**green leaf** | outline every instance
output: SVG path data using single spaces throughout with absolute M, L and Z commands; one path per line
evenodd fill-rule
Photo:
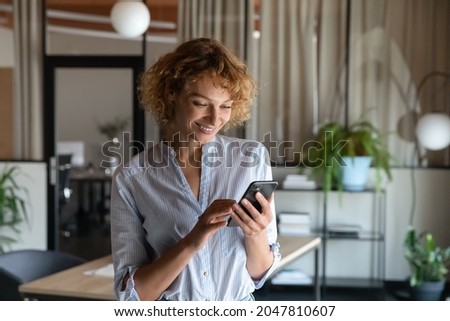
M 20 233 L 19 225 L 23 222 L 29 222 L 29 218 L 26 201 L 20 194 L 25 194 L 28 199 L 29 197 L 28 191 L 25 187 L 18 184 L 16 179 L 18 175 L 23 175 L 17 166 L 13 166 L 11 167 L 5 167 L 0 174 L 0 226 L 8 229 L 18 236 Z M 1 235 L 0 236 L 0 251 L 4 250 L 5 246 L 17 241 L 17 238 Z
M 414 229 L 410 228 L 405 235 L 404 244 L 404 256 L 410 265 L 411 273 L 410 282 L 411 286 L 418 286 L 424 281 L 435 281 L 444 280 L 448 272 L 448 268 L 450 261 L 450 247 L 445 249 L 438 247 L 436 241 L 431 233 L 423 233 L 418 236 Z

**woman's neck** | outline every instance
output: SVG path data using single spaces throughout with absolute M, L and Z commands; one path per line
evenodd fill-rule
M 198 164 L 201 162 L 202 148 L 202 144 L 194 139 L 194 137 L 181 137 L 178 132 L 177 134 L 171 136 L 167 135 L 163 140 L 166 144 L 172 148 L 176 152 L 177 158 L 181 163 L 189 162 L 189 164 Z

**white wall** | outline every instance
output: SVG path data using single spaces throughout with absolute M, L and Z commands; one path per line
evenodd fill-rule
M 20 249 L 47 249 L 47 168 L 46 163 L 40 162 L 0 162 L 0 172 L 6 167 L 17 166 L 22 174 L 17 176 L 17 182 L 20 186 L 24 186 L 28 190 L 29 202 L 27 207 L 29 211 L 29 222 L 24 222 L 19 225 L 21 233 L 18 237 L 19 241 L 13 244 L 11 249 L 15 250 Z M 3 235 L 9 235 L 17 238 L 17 234 L 13 234 L 8 230 L 1 228 L 0 233 Z M 25 194 L 21 197 L 27 198 Z
M 385 280 L 403 280 L 409 275 L 409 268 L 403 256 L 402 244 L 408 225 L 413 200 L 412 193 L 415 182 L 416 198 L 415 225 L 419 231 L 427 230 L 432 232 L 441 246 L 450 246 L 450 235 L 449 231 L 450 223 L 450 169 L 406 169 L 394 168 L 393 173 L 393 180 L 386 185 L 386 205 Z M 372 260 L 370 243 L 350 241 L 335 241 L 327 243 L 327 275 L 332 276 L 345 276 L 364 277 L 371 276 L 376 262 Z M 369 193 L 344 193 L 341 206 L 337 195 L 331 195 L 328 207 L 329 223 L 345 223 L 358 224 L 370 229 L 373 202 Z M 276 211 L 302 211 L 309 212 L 312 216 L 314 225 L 321 226 L 323 210 L 322 194 L 311 191 L 302 192 L 292 191 L 286 192 L 276 192 Z M 292 264 L 312 274 L 312 255 L 308 255 Z M 274 178 L 281 183 L 286 173 L 295 173 L 297 169 L 288 169 L 274 168 Z
M 61 68 L 56 71 L 56 124 L 58 141 L 83 141 L 85 145 L 85 164 L 92 162 L 95 167 L 99 167 L 102 158 L 101 145 L 109 139 L 98 131 L 98 124 L 111 121 L 118 117 L 126 117 L 129 121 L 127 132 L 131 132 L 132 124 L 132 96 L 133 92 L 132 83 L 132 69 L 72 68 L 63 69 Z
M 425 230 L 433 233 L 439 245 L 443 247 L 450 246 L 450 169 L 404 169 L 395 169 L 393 172 L 393 180 L 387 187 L 387 234 L 386 255 L 387 277 L 394 279 L 400 279 L 407 275 L 408 268 L 406 262 L 403 258 L 402 244 L 404 236 L 409 225 L 409 219 L 413 202 L 413 189 L 415 185 L 416 190 L 415 205 L 416 203 L 414 225 L 420 233 Z
M 56 89 L 57 141 L 83 141 L 85 145 L 85 164 L 91 163 L 98 168 L 102 159 L 101 146 L 108 139 L 99 133 L 97 127 L 98 123 L 110 121 L 117 117 L 127 117 L 130 121 L 130 125 L 127 131 L 131 131 L 132 111 L 132 69 L 77 68 L 59 68 L 56 74 Z M 142 41 L 121 39 L 113 34 L 108 38 L 104 38 L 93 35 L 64 34 L 51 31 L 49 38 L 48 52 L 52 54 L 60 54 L 71 55 L 75 54 L 94 55 L 140 55 L 142 48 Z M 175 44 L 172 36 L 168 35 L 165 42 L 147 42 L 146 53 L 146 61 L 149 66 L 162 54 L 174 48 Z M 159 139 L 158 134 L 159 130 L 149 118 L 146 125 L 147 139 L 152 140 Z

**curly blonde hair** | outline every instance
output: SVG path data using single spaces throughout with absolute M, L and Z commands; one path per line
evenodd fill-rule
M 219 41 L 207 38 L 197 38 L 179 45 L 174 51 L 164 55 L 152 66 L 140 76 L 138 87 L 139 100 L 144 109 L 152 114 L 159 126 L 163 128 L 170 124 L 174 117 L 174 106 L 169 100 L 169 93 L 179 93 L 183 89 L 188 91 L 191 84 L 206 74 L 211 77 L 215 86 L 223 88 L 228 91 L 233 102 L 230 120 L 224 129 L 236 126 L 242 126 L 250 116 L 250 110 L 256 91 L 256 85 L 249 73 L 246 65 Z

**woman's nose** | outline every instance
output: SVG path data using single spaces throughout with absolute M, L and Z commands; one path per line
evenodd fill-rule
M 208 116 L 209 120 L 213 126 L 214 125 L 215 125 L 218 119 L 218 115 L 217 108 L 214 106 L 210 106 L 210 108 L 208 110 Z

